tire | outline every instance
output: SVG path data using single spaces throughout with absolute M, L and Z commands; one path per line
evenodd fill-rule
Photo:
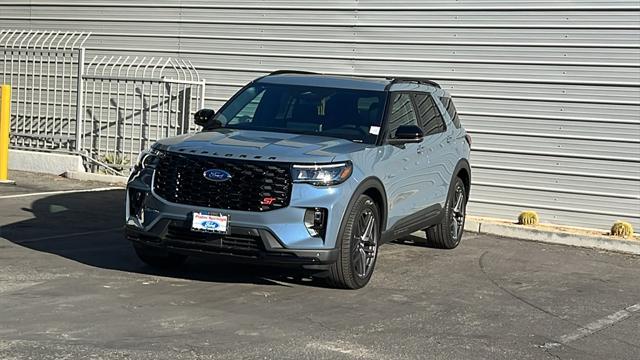
M 341 238 L 338 239 L 339 253 L 337 261 L 330 266 L 328 280 L 329 284 L 334 287 L 348 289 L 358 289 L 364 287 L 369 281 L 373 273 L 377 257 L 380 238 L 380 212 L 374 200 L 366 195 L 360 195 L 351 210 L 346 216 L 344 229 Z
M 149 266 L 165 269 L 177 267 L 181 265 L 186 261 L 187 257 L 186 255 L 178 254 L 165 251 L 164 250 L 138 244 L 134 244 L 134 249 L 139 259 Z
M 464 183 L 460 178 L 456 177 L 452 188 L 450 189 L 445 206 L 443 219 L 441 223 L 430 228 L 426 229 L 427 243 L 434 247 L 444 249 L 453 249 L 458 246 L 462 238 L 466 216 L 467 192 Z

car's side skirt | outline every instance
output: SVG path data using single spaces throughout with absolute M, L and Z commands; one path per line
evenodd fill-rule
M 440 204 L 435 204 L 399 220 L 389 229 L 383 232 L 381 238 L 383 244 L 408 235 L 416 231 L 422 230 L 437 224 L 441 223 L 444 215 L 443 209 Z

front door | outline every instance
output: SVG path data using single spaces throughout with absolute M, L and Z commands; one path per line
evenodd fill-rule
M 398 220 L 414 214 L 423 208 L 420 193 L 426 185 L 425 168 L 424 143 L 409 143 L 402 145 L 383 145 L 377 165 L 383 169 L 389 209 L 388 227 L 393 226 Z M 404 125 L 419 125 L 418 117 L 412 102 L 412 95 L 408 93 L 396 92 L 391 94 L 390 109 L 387 119 L 386 138 L 393 138 L 398 127 Z

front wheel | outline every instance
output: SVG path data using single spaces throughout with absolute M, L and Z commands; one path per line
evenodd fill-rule
M 367 284 L 371 277 L 376 263 L 380 236 L 380 212 L 374 201 L 367 195 L 360 196 L 347 216 L 343 234 L 339 241 L 340 250 L 337 262 L 331 265 L 328 278 L 330 285 L 340 288 L 353 289 L 361 288 Z
M 446 204 L 444 217 L 441 223 L 430 228 L 426 229 L 427 242 L 435 247 L 445 249 L 453 249 L 459 245 L 463 233 L 466 214 L 467 194 L 465 186 L 463 182 L 460 178 L 456 178 L 453 187 L 448 195 Z

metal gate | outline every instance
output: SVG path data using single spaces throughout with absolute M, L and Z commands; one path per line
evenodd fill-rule
M 2 82 L 13 87 L 11 122 L 11 147 L 15 149 L 64 152 L 83 156 L 88 170 L 94 172 L 105 172 L 125 175 L 139 152 L 158 139 L 188 132 L 196 129 L 190 120 L 193 112 L 204 106 L 205 83 L 191 63 L 182 59 L 121 56 L 96 56 L 86 65 L 84 44 L 92 34 L 81 32 L 59 32 L 28 30 L 0 30 L 0 48 L 2 59 Z
M 12 85 L 11 137 L 10 144 L 13 149 L 34 149 L 54 151 L 77 152 L 79 140 L 78 124 L 76 120 L 80 115 L 78 87 L 80 83 L 78 75 L 81 71 L 82 58 L 84 53 L 82 46 L 91 34 L 80 32 L 56 32 L 15 30 L 15 31 L 0 30 L 0 49 L 2 53 L 2 83 Z
M 204 83 L 191 63 L 181 59 L 162 58 L 110 57 L 95 57 L 88 65 L 83 76 L 85 117 L 82 144 L 86 150 L 87 157 L 92 163 L 90 169 L 95 172 L 100 168 L 105 168 L 117 173 L 125 173 L 140 151 L 148 147 L 155 141 L 162 138 L 186 133 L 196 129 L 190 120 L 193 112 L 204 106 Z

